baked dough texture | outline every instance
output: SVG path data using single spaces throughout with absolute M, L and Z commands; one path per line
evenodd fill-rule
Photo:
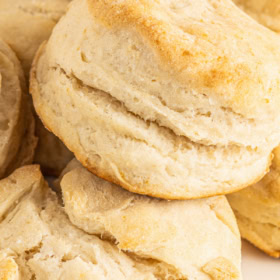
M 13 170 L 22 165 L 31 163 L 32 162 L 37 141 L 34 135 L 34 120 L 29 106 L 27 100 L 26 85 L 21 66 L 14 53 L 6 43 L 0 39 L 0 133 L 0 179 L 11 173 Z
M 280 32 L 280 4 L 279 0 L 232 0 L 236 3 L 235 4 L 260 23 L 274 31 L 278 33 Z
M 270 172 L 259 182 L 243 190 L 228 196 L 228 199 L 236 215 L 240 231 L 242 237 L 248 240 L 256 246 L 268 254 L 274 257 L 280 257 L 280 147 L 277 147 L 274 151 L 274 157 Z
M 28 79 L 32 61 L 37 50 L 41 43 L 49 37 L 53 28 L 61 16 L 65 13 L 67 5 L 71 0 L 11 0 L 0 0 L 0 35 L 11 47 L 15 52 L 22 64 L 26 79 Z M 35 162 L 40 164 L 48 175 L 59 175 L 62 170 L 73 156 L 71 152 L 59 141 L 59 139 L 45 129 L 41 122 L 37 118 L 36 123 L 36 134 L 39 139 L 35 155 Z
M 134 279 L 138 280 L 197 279 L 201 280 L 240 279 L 240 238 L 233 214 L 225 198 L 219 197 L 202 200 L 179 202 L 162 201 L 129 193 L 119 187 L 99 179 L 80 166 L 66 175 L 62 182 L 68 213 L 78 221 L 81 212 L 88 208 L 89 212 L 85 219 L 90 219 L 91 234 L 79 229 L 71 223 L 63 208 L 59 205 L 57 197 L 44 181 L 38 166 L 26 166 L 17 170 L 9 177 L 0 182 L 0 280 L 29 280 L 33 279 L 44 280 L 94 279 L 103 280 L 123 280 Z M 83 179 L 82 183 L 75 181 L 76 190 L 68 183 L 71 177 Z M 69 194 L 79 198 L 75 201 L 69 198 Z M 92 222 L 98 216 L 100 221 Z M 103 194 L 111 201 L 104 200 Z M 203 217 L 201 224 L 196 221 Z M 91 205 L 84 204 L 86 199 Z
M 63 141 L 85 167 L 98 176 L 115 183 L 133 192 L 169 199 L 189 199 L 228 193 L 242 188 L 258 180 L 267 172 L 271 151 L 279 144 L 280 68 L 280 38 L 262 27 L 246 15 L 229 0 L 169 1 L 156 1 L 136 0 L 120 1 L 76 0 L 71 3 L 68 11 L 55 28 L 48 43 L 40 48 L 34 63 L 31 80 L 31 90 L 36 110 L 45 125 Z

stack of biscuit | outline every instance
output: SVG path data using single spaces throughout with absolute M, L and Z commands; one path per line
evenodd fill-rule
M 0 175 L 2 179 L 0 183 L 0 280 L 66 279 L 221 280 L 241 280 L 241 235 L 272 256 L 279 257 L 280 155 L 280 36 L 257 22 L 257 20 L 277 32 L 277 14 L 259 1 L 203 0 L 34 0 L 14 1 L 0 0 Z M 40 165 L 44 174 L 57 177 L 49 186 L 40 169 Z

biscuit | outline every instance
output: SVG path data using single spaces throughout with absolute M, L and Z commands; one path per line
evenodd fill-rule
M 280 257 L 280 146 L 274 150 L 274 157 L 270 172 L 259 182 L 241 191 L 228 195 L 228 199 L 232 208 L 235 212 L 241 234 L 241 236 L 249 241 L 268 254 L 274 257 Z
M 54 26 L 62 15 L 63 15 L 70 0 L 39 0 L 35 1 L 31 0 L 12 0 L 0 0 L 0 36 L 12 47 L 22 64 L 26 78 L 28 78 L 33 58 L 37 49 L 44 40 L 48 39 Z M 35 162 L 40 164 L 48 175 L 58 175 L 73 156 L 71 152 L 60 142 L 58 138 L 46 130 L 39 120 L 40 119 L 36 119 L 36 134 L 39 140 L 35 155 Z
M 28 105 L 25 81 L 20 64 L 14 53 L 4 41 L 0 40 L 0 128 L 1 132 L 0 137 L 0 179 L 11 173 L 13 170 L 22 165 L 32 163 L 37 140 L 34 135 L 34 121 L 30 106 Z
M 136 258 L 143 259 L 155 260 L 170 267 L 176 268 L 174 275 L 170 275 L 172 279 L 208 279 L 209 275 L 211 279 L 240 279 L 240 269 L 239 234 L 233 214 L 224 196 L 196 200 L 182 201 L 169 201 L 131 193 L 116 185 L 99 178 L 88 171 L 76 160 L 72 160 L 66 169 L 61 181 L 62 193 L 66 212 L 74 225 L 88 233 L 97 235 L 116 244 L 119 250 L 132 253 Z M 159 279 L 166 279 L 163 274 Z
M 278 33 L 280 32 L 280 4 L 279 0 L 233 0 L 233 1 L 237 6 L 243 10 L 249 15 L 263 25 Z
M 189 199 L 228 193 L 242 188 L 260 179 L 267 171 L 272 149 L 279 144 L 280 68 L 280 39 L 248 17 L 230 1 L 152 1 L 140 0 L 118 1 L 76 0 L 71 3 L 66 14 L 56 26 L 47 44 L 41 47 L 34 62 L 30 87 L 36 111 L 46 126 L 63 140 L 79 161 L 92 172 L 98 176 L 115 183 L 133 192 L 169 199 Z
M 236 215 L 242 237 L 246 239 L 268 254 L 274 257 L 280 257 L 280 170 L 280 145 L 274 151 L 274 157 L 270 172 L 259 182 L 244 190 L 228 196 L 229 201 Z M 274 31 L 280 33 L 280 2 L 272 0 L 235 0 L 234 2 L 247 13 L 259 22 Z
M 234 216 L 224 196 L 192 201 L 166 201 L 130 193 L 115 185 L 98 178 L 82 167 L 73 165 L 61 182 L 66 209 L 59 204 L 56 194 L 52 192 L 44 180 L 38 166 L 26 166 L 17 170 L 10 176 L 0 182 L 0 280 L 2 272 L 7 280 L 18 279 L 30 280 L 35 279 L 80 279 L 121 280 L 134 279 L 145 280 L 168 279 L 198 279 L 202 280 L 225 279 L 232 280 L 241 279 L 240 266 L 240 238 Z M 69 214 L 70 218 L 77 226 L 73 225 L 64 210 Z M 81 227 L 90 232 L 90 234 L 76 227 Z

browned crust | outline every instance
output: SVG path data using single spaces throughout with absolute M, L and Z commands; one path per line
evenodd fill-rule
M 158 19 L 154 16 L 154 13 L 161 8 L 158 0 L 127 0 L 123 1 L 101 0 L 87 0 L 88 8 L 95 20 L 98 20 L 108 27 L 110 28 L 121 27 L 132 27 L 137 29 L 141 35 L 145 37 L 158 53 L 160 57 L 168 66 L 168 68 L 173 68 L 177 71 L 182 71 L 186 66 L 190 66 L 190 63 L 195 64 L 201 59 L 206 59 L 208 50 L 202 51 L 203 50 L 196 51 L 190 48 L 188 39 L 178 35 L 174 30 L 174 26 L 166 21 Z M 225 76 L 221 77 L 216 70 L 215 75 L 211 75 L 212 81 L 208 78 L 206 84 L 214 84 L 213 78 L 218 78 L 225 79 Z M 219 57 L 220 65 L 227 64 L 227 68 L 230 69 L 229 64 L 229 59 L 225 58 Z M 190 26 L 189 30 L 183 30 L 183 27 L 177 27 L 192 36 L 193 35 L 193 31 Z M 239 10 L 233 5 L 232 5 L 233 13 Z M 204 37 L 198 33 L 197 38 Z M 220 6 L 224 6 L 225 4 L 219 2 Z M 234 76 L 237 76 L 236 71 Z
M 213 36 L 209 35 L 204 27 L 195 27 L 186 16 L 185 25 L 180 26 L 166 20 L 160 19 L 154 15 L 159 11 L 164 12 L 158 0 L 130 0 L 122 1 L 100 0 L 86 0 L 90 13 L 106 27 L 118 29 L 123 28 L 134 29 L 146 40 L 154 50 L 161 65 L 172 77 L 187 86 L 191 83 L 192 88 L 198 92 L 202 91 L 208 95 L 214 95 L 226 101 L 227 106 L 232 107 L 238 106 L 240 113 L 247 117 L 248 111 L 250 115 L 260 108 L 268 108 L 272 106 L 276 113 L 279 109 L 275 105 L 280 104 L 279 89 L 268 92 L 264 90 L 265 78 L 261 71 L 266 62 L 246 49 L 249 55 L 248 62 L 238 63 L 234 55 L 228 55 L 223 46 L 218 45 Z M 264 47 L 270 53 L 276 54 L 274 59 L 278 60 L 278 47 L 274 49 L 273 45 L 280 46 L 277 36 L 267 32 L 242 12 L 231 1 L 211 1 L 214 9 L 212 23 L 217 36 L 222 34 L 221 29 L 215 25 L 215 16 L 228 18 L 223 29 L 227 29 L 234 40 L 240 40 L 240 48 L 256 49 Z M 270 49 L 264 40 L 259 40 L 258 44 L 252 43 L 253 38 L 252 25 L 271 41 Z M 191 42 L 194 35 L 200 47 L 196 49 Z M 231 24 L 235 24 L 235 32 L 232 34 Z M 201 18 L 202 26 L 209 24 Z M 242 38 L 250 37 L 244 45 Z M 220 41 L 227 40 L 226 36 L 220 38 Z M 246 25 L 251 28 L 246 31 Z M 275 79 L 279 82 L 279 76 Z M 165 17 L 169 16 L 167 11 Z M 242 27 L 239 22 L 243 22 Z
M 90 165 L 87 160 L 86 156 L 80 155 L 79 150 L 74 144 L 70 144 L 65 140 L 63 136 L 57 134 L 51 129 L 51 125 L 47 123 L 49 121 L 41 119 L 41 120 L 46 128 L 53 133 L 66 145 L 69 150 L 73 152 L 76 158 L 81 162 L 83 166 L 87 168 L 90 172 L 103 179 L 116 184 L 131 192 L 150 196 L 160 198 L 171 200 L 197 199 L 210 197 L 218 195 L 222 195 L 227 194 L 238 191 L 244 188 L 257 182 L 269 171 L 269 167 L 271 163 L 273 157 L 272 153 L 268 156 L 267 163 L 266 167 L 262 174 L 258 176 L 251 181 L 245 184 L 231 189 L 226 191 L 220 192 L 212 192 L 210 191 L 202 193 L 201 195 L 193 196 L 187 194 L 183 196 L 179 195 L 159 194 L 148 190 L 142 191 L 145 189 L 145 185 L 137 185 L 135 184 L 133 188 L 128 184 L 111 175 L 105 171 L 98 170 Z M 43 52 L 47 42 L 43 42 L 37 52 L 32 65 L 30 76 L 30 92 L 35 99 L 39 94 L 39 88 L 36 77 L 36 66 L 38 62 L 39 58 Z M 36 105 L 35 109 L 40 117 L 42 109 L 43 111 L 42 105 Z M 150 188 L 151 188 L 151 184 L 146 184 Z

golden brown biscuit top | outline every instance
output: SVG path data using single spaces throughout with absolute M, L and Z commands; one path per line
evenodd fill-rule
M 87 0 L 88 4 L 92 14 L 106 26 L 115 29 L 136 29 L 145 39 L 157 54 L 159 59 L 170 74 L 177 78 L 186 85 L 199 92 L 220 99 L 226 106 L 230 107 L 236 112 L 251 117 L 255 116 L 261 113 L 276 113 L 280 104 L 280 56 L 278 51 L 280 46 L 280 39 L 275 35 L 257 24 L 243 13 L 229 0 L 217 1 L 202 0 L 196 1 L 171 1 L 155 0 L 151 1 L 143 0 L 111 1 Z

